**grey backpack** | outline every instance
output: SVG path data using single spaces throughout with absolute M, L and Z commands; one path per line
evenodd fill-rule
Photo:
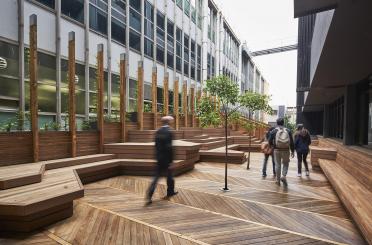
M 289 149 L 290 142 L 289 133 L 287 129 L 283 127 L 278 127 L 277 130 L 278 130 L 276 134 L 275 140 L 276 146 L 276 148 L 283 149 Z

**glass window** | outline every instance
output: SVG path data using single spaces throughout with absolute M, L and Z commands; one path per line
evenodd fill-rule
M 14 109 L 18 107 L 19 85 L 19 76 L 18 69 L 19 65 L 18 54 L 18 46 L 16 45 L 10 44 L 0 41 L 0 108 L 9 109 Z
M 139 13 L 132 9 L 130 9 L 130 27 L 139 32 L 141 32 L 141 15 Z
M 138 11 L 139 12 L 141 12 L 141 0 L 130 0 L 130 7 Z
M 182 72 L 182 30 L 177 27 L 176 32 L 176 69 L 178 72 Z
M 38 2 L 44 5 L 53 9 L 55 9 L 55 0 L 35 0 Z
M 153 47 L 154 45 L 152 41 L 146 38 L 145 37 L 144 50 L 144 54 L 152 58 L 153 58 Z
M 167 25 L 167 63 L 169 68 L 174 68 L 174 24 L 168 20 Z
M 115 74 L 112 74 L 111 77 L 111 83 L 112 81 L 111 90 L 112 92 L 111 97 L 111 107 L 113 111 L 117 111 L 117 113 L 120 109 L 120 76 Z
M 116 0 L 117 1 L 112 1 L 112 8 L 111 29 L 111 35 L 112 39 L 124 45 L 126 45 L 126 5 L 124 1 Z
M 90 4 L 89 9 L 89 24 L 90 28 L 96 31 L 106 35 L 107 33 L 107 4 L 106 6 L 106 10 L 103 9 L 98 7 L 97 5 Z
M 145 3 L 145 23 L 144 30 L 145 34 L 144 47 L 145 50 L 144 51 L 145 55 L 149 56 L 149 57 L 153 58 L 154 46 L 153 39 L 154 41 L 154 26 L 153 22 L 154 18 L 154 10 L 152 5 L 147 1 Z
M 139 52 L 141 52 L 141 37 L 139 33 L 135 31 L 131 30 L 130 31 L 130 38 L 129 42 L 130 47 L 138 51 Z
M 181 9 L 183 9 L 183 0 L 177 0 L 176 2 L 178 7 Z
M 84 0 L 65 0 L 61 1 L 61 10 L 62 14 L 63 14 L 82 23 L 84 22 Z
M 157 15 L 157 61 L 161 63 L 164 63 L 165 55 L 165 17 L 162 13 L 158 12 Z
M 129 112 L 133 112 L 137 111 L 137 81 L 132 79 L 130 79 L 129 82 L 129 103 L 128 110 Z
M 184 7 L 184 11 L 187 16 L 190 16 L 190 1 L 189 0 L 185 0 L 184 2 L 185 6 Z

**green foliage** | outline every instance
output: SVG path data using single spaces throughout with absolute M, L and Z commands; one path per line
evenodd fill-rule
M 285 116 L 284 119 L 284 127 L 288 128 L 289 129 L 293 132 L 296 130 L 296 124 L 295 124 L 291 122 L 290 123 L 290 119 L 289 116 Z
M 82 130 L 90 130 L 91 129 L 90 122 L 89 120 L 84 120 L 82 123 Z
M 144 106 L 144 112 L 148 113 L 151 112 L 152 112 L 152 103 L 145 103 Z
M 249 91 L 238 97 L 240 98 L 239 99 L 239 104 L 243 107 L 247 108 L 248 110 L 252 112 L 261 111 L 271 114 L 272 113 L 272 109 L 269 105 L 270 96 L 265 95 L 254 92 Z
M 206 81 L 206 86 L 205 91 L 209 93 L 212 96 L 217 96 L 221 102 L 221 103 L 224 107 L 224 110 L 228 108 L 224 106 L 234 106 L 238 103 L 239 93 L 239 89 L 238 84 L 233 81 L 227 77 L 225 76 L 218 76 Z
M 56 122 L 52 122 L 51 121 L 50 126 L 54 131 L 58 131 L 62 128 L 61 127 L 60 123 Z
M 256 124 L 251 122 L 246 122 L 242 124 L 243 128 L 250 134 L 253 133 L 253 132 L 256 128 Z
M 200 123 L 202 127 L 217 127 L 221 125 L 221 115 L 215 110 L 215 106 L 213 102 L 212 102 L 210 98 L 203 96 L 200 100 L 199 104 L 197 106 L 197 115 L 199 119 Z

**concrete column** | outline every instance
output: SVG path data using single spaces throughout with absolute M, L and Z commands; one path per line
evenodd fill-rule
M 72 157 L 76 157 L 76 147 L 77 143 L 76 134 L 76 106 L 75 83 L 75 73 L 76 75 L 75 66 L 75 32 L 69 32 L 68 39 L 68 70 L 69 104 L 69 128 L 71 140 L 71 155 Z
M 214 75 L 218 76 L 219 75 L 220 65 L 220 45 L 221 47 L 220 37 L 221 33 L 220 32 L 220 21 L 221 13 L 219 10 L 217 13 L 217 17 L 216 34 L 216 43 L 215 47 L 216 53 L 215 66 L 216 74 Z
M 84 46 L 85 50 L 84 52 L 85 72 L 85 119 L 88 120 L 89 118 L 89 79 L 90 81 L 89 74 L 89 0 L 84 0 L 84 21 L 85 25 L 84 36 Z
M 141 31 L 141 59 L 143 62 L 144 58 L 144 21 L 145 23 L 144 18 L 145 18 L 144 15 L 145 0 L 141 0 L 141 28 L 142 26 Z M 131 28 L 129 26 L 129 21 L 127 24 L 127 28 Z M 128 0 L 126 5 L 129 5 L 129 1 Z M 129 43 L 126 45 L 129 46 Z
M 244 44 L 240 44 L 239 46 L 238 61 L 238 74 L 237 74 L 239 86 L 240 95 L 242 92 L 242 87 L 241 85 L 243 80 L 242 75 L 242 45 Z
M 346 145 L 352 145 L 356 143 L 357 129 L 358 124 L 356 119 L 358 116 L 357 112 L 358 110 L 357 106 L 358 107 L 357 103 L 358 99 L 357 94 L 357 89 L 356 85 L 349 85 L 345 87 L 344 100 L 344 116 L 343 121 L 344 119 L 343 132 L 343 143 Z
M 108 28 L 108 33 L 107 54 L 107 62 L 108 80 L 104 82 L 106 82 L 108 83 L 107 99 L 108 116 L 110 117 L 111 113 L 111 106 L 112 88 L 112 79 L 111 75 L 112 71 L 111 62 L 112 64 L 111 51 L 111 11 L 112 13 L 111 2 L 113 0 L 108 0 Z
M 208 44 L 208 0 L 203 0 L 202 7 L 203 24 L 202 27 L 202 52 L 202 70 L 201 85 L 203 89 L 204 82 L 207 78 L 207 64 Z
M 218 21 L 219 21 L 219 40 L 219 68 L 218 73 L 219 75 L 223 75 L 223 66 L 222 62 L 224 42 L 224 32 L 223 19 L 222 15 L 221 15 Z
M 126 83 L 127 72 L 126 71 L 126 55 L 127 54 L 123 53 L 120 56 L 120 113 L 121 133 L 121 142 L 125 142 L 126 138 L 126 90 L 127 90 Z
M 97 104 L 97 123 L 99 131 L 99 152 L 103 154 L 104 136 L 104 45 L 102 44 L 98 44 L 97 47 L 97 86 L 98 90 L 97 99 L 98 97 Z

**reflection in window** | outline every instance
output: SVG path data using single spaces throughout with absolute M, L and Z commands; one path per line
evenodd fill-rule
M 65 0 L 61 1 L 61 10 L 62 14 L 63 14 L 70 17 L 71 18 L 76 20 L 81 23 L 85 22 L 84 21 L 84 0 Z
M 182 72 L 182 30 L 178 28 L 176 30 L 176 69 L 178 72 Z
M 141 1 L 139 0 L 130 0 L 130 10 L 129 21 L 130 25 L 129 42 L 129 46 L 135 50 L 136 50 L 141 53 L 141 29 L 142 31 L 141 22 L 141 13 L 140 15 L 141 9 Z
M 154 10 L 152 5 L 147 1 L 145 1 L 145 24 L 144 29 L 145 33 L 144 54 L 152 58 L 153 58 L 153 53 L 154 43 L 153 45 L 154 37 L 154 23 L 153 25 L 154 17 Z
M 157 15 L 157 61 L 161 63 L 164 63 L 165 47 L 165 17 L 162 13 L 158 12 Z
M 197 81 L 200 82 L 201 82 L 201 47 L 198 43 L 197 48 Z
M 120 76 L 115 74 L 112 74 L 111 79 L 112 84 L 111 85 L 111 105 L 112 113 L 117 114 L 119 113 L 120 107 Z
M 85 66 L 77 63 L 75 65 L 75 83 L 76 105 L 76 113 L 79 114 L 84 115 L 85 113 Z M 68 111 L 69 96 L 68 81 L 68 61 L 62 58 L 61 63 L 61 112 L 64 113 Z
M 38 2 L 44 5 L 53 9 L 55 9 L 55 0 L 35 0 Z
M 18 56 L 18 46 L 16 45 L 10 44 L 0 41 L 0 108 L 7 109 L 15 109 L 18 107 L 19 87 L 19 76 L 18 69 L 19 65 Z
M 167 23 L 167 64 L 169 68 L 174 68 L 174 24 L 168 20 Z
M 124 45 L 126 44 L 126 14 L 125 16 L 126 11 L 125 2 L 123 1 L 117 0 L 119 1 L 112 1 L 112 8 L 111 29 L 111 33 L 112 39 Z
M 191 40 L 191 74 L 190 74 L 192 79 L 195 79 L 195 68 L 196 60 L 195 53 L 196 45 L 194 40 Z
M 136 80 L 130 79 L 129 82 L 129 101 L 128 110 L 129 112 L 133 112 L 137 111 L 137 82 Z
M 185 33 L 184 38 L 184 73 L 187 77 L 189 74 L 189 38 Z
M 107 3 L 101 0 L 91 0 L 90 3 L 91 1 L 89 8 L 89 24 L 90 28 L 96 31 L 106 35 L 107 33 Z
M 129 42 L 130 47 L 138 51 L 139 52 L 141 52 L 141 39 L 140 34 L 132 30 L 130 30 L 130 44 Z

